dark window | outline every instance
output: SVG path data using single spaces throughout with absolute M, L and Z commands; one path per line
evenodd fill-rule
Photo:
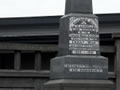
M 21 69 L 24 70 L 34 70 L 34 62 L 35 64 L 34 59 L 34 53 L 22 53 L 21 56 Z
M 102 53 L 102 56 L 104 56 L 108 58 L 108 60 L 109 72 L 113 72 L 114 70 L 114 63 L 115 59 L 114 61 L 115 56 L 114 58 L 114 53 Z
M 0 54 L 0 69 L 14 69 L 14 54 L 9 54 L 11 53 L 7 54 Z
M 50 60 L 56 56 L 57 52 L 45 52 L 47 53 L 42 53 L 42 70 L 49 70 L 50 68 Z

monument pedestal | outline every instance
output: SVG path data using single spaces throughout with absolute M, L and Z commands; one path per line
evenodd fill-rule
M 70 80 L 64 79 L 60 79 L 62 80 L 52 80 L 44 84 L 44 90 L 115 90 L 113 89 L 114 83 L 112 81 L 106 80 L 76 80 L 70 79 L 72 80 L 68 79 Z
M 50 64 L 51 71 L 50 75 L 51 79 L 72 79 L 70 78 L 75 79 L 96 79 L 100 80 L 100 79 L 104 80 L 106 79 L 107 81 L 108 77 L 108 59 L 104 57 L 100 56 L 86 56 L 70 55 L 64 55 L 66 56 L 62 56 L 54 58 L 51 61 L 51 66 Z

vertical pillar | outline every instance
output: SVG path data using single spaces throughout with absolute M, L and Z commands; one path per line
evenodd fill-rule
M 116 40 L 116 44 L 115 42 L 116 48 L 116 58 L 115 56 L 116 60 L 115 58 L 116 62 L 115 60 L 115 66 L 116 80 L 116 90 L 120 90 L 120 40 Z
M 36 71 L 42 70 L 41 69 L 41 60 L 42 62 L 41 57 L 41 53 L 42 52 L 39 51 L 35 52 L 35 65 L 34 66 Z
M 15 51 L 14 56 L 14 69 L 16 70 L 20 70 L 21 62 L 21 52 L 19 51 Z

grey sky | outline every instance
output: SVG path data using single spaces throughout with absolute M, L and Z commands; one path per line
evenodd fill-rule
M 5 17 L 13 17 L 34 16 L 43 16 L 58 15 L 63 15 L 64 13 L 65 4 L 65 0 L 0 0 L 0 18 Z M 97 13 L 120 13 L 120 0 L 93 0 L 93 5 L 95 15 Z

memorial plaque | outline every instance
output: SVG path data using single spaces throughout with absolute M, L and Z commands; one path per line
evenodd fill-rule
M 98 26 L 98 22 L 97 18 L 94 18 L 82 16 L 76 17 L 75 16 L 70 18 L 69 29 L 69 49 L 73 55 L 77 55 L 78 54 L 82 55 L 82 54 L 86 55 L 87 54 L 91 55 L 95 55 L 99 54 L 99 37 Z

